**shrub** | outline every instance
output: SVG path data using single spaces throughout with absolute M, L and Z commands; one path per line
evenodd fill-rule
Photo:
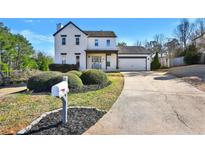
M 50 64 L 49 66 L 49 70 L 52 71 L 58 71 L 64 73 L 65 73 L 72 70 L 78 70 L 79 69 L 78 65 L 74 64 Z
M 82 74 L 82 72 L 81 71 L 73 70 L 74 71 L 69 71 L 69 73 L 72 73 L 78 76 L 79 78 Z
M 81 89 L 83 85 L 83 84 L 80 78 L 76 75 L 72 73 L 65 73 L 65 74 L 58 72 L 45 72 L 31 77 L 28 81 L 27 86 L 29 90 L 33 90 L 35 92 L 49 92 L 51 91 L 51 87 L 56 84 L 62 81 L 62 77 L 64 76 L 68 76 L 68 87 L 69 87 L 71 92 L 73 91 L 77 91 Z
M 1 71 L 4 73 L 6 73 L 8 70 L 9 69 L 7 64 L 2 62 L 0 63 Z
M 80 90 L 83 86 L 82 80 L 75 74 L 73 73 L 68 72 L 68 73 L 63 74 L 67 76 L 68 76 L 68 86 L 71 90 L 72 91 Z
M 193 64 L 197 64 L 199 61 L 201 57 L 201 53 L 197 51 L 197 49 L 194 45 L 190 45 L 187 49 L 185 53 L 186 53 L 184 57 L 184 59 L 185 63 L 189 65 Z
M 28 79 L 27 87 L 29 90 L 33 90 L 35 92 L 49 92 L 51 91 L 51 87 L 55 84 L 58 84 L 56 83 L 60 82 L 60 77 L 62 77 L 62 73 L 56 72 L 43 72 L 45 73 L 41 73 L 37 75 L 33 76 Z M 61 79 L 62 81 L 62 78 Z
M 83 84 L 88 85 L 92 85 L 96 84 L 101 85 L 106 85 L 108 82 L 108 78 L 106 74 L 107 73 L 102 72 L 104 71 L 98 70 L 93 69 L 91 70 L 87 70 L 82 73 L 81 77 Z
M 152 62 L 151 63 L 151 70 L 155 70 L 160 68 L 161 66 L 160 61 L 159 63 L 158 53 L 157 51 Z

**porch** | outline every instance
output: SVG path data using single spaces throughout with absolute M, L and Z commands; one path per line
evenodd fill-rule
M 118 51 L 116 50 L 86 50 L 86 69 L 101 69 L 107 71 L 112 71 L 117 69 L 118 67 Z

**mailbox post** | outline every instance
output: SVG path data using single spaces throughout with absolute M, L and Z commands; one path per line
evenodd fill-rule
M 63 107 L 62 116 L 62 120 L 63 124 L 66 124 L 67 122 L 67 109 L 68 103 L 67 92 L 64 93 L 66 94 L 62 97 L 61 98 L 62 102 L 63 100 Z M 67 79 L 68 81 L 67 76 L 64 76 L 63 79 L 64 82 L 65 80 L 67 84 Z
M 53 86 L 52 85 L 51 94 L 53 96 L 58 97 L 62 100 L 63 104 L 62 115 L 62 120 L 63 124 L 66 124 L 67 122 L 67 106 L 68 108 L 67 93 L 69 92 L 68 85 L 68 81 L 67 83 L 68 79 L 67 76 L 63 76 L 63 81 Z

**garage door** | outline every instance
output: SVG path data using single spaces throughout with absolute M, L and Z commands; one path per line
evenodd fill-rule
M 147 70 L 146 64 L 147 60 L 146 62 L 146 57 L 118 57 L 119 61 L 119 69 L 122 70 Z

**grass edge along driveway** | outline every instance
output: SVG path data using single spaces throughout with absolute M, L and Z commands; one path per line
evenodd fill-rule
M 39 93 L 35 94 L 26 94 L 21 93 L 17 94 L 13 94 L 0 98 L 0 134 L 14 134 L 18 131 L 25 127 L 29 124 L 35 119 L 45 112 L 47 112 L 61 107 L 62 105 L 61 101 L 54 97 L 52 97 L 48 94 Z M 124 81 L 123 75 L 120 73 L 107 73 L 108 77 L 112 84 L 102 89 L 94 91 L 83 93 L 69 94 L 68 98 L 69 100 L 69 106 L 80 106 L 95 107 L 102 110 L 109 110 L 117 99 L 121 92 L 123 87 Z

